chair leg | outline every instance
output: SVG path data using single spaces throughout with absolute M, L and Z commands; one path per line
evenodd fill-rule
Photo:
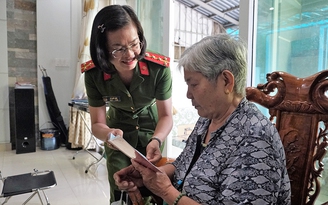
M 50 205 L 49 200 L 47 196 L 44 191 L 45 190 L 42 190 L 44 197 L 47 203 L 47 205 Z
M 24 205 L 26 204 L 37 194 L 42 205 L 44 204 L 41 196 L 40 191 L 39 189 L 38 189 L 22 204 Z M 40 190 L 42 191 L 45 199 L 47 203 L 45 204 L 50 205 L 49 201 L 47 196 L 43 190 Z M 9 200 L 9 198 L 4 202 L 4 203 Z
M 34 192 L 23 204 L 24 205 L 29 202 L 37 194 L 37 192 Z M 42 202 L 42 201 L 41 202 Z M 43 204 L 43 203 L 42 204 Z
M 43 201 L 41 197 L 41 195 L 39 189 L 36 190 L 36 191 L 38 195 L 40 201 L 42 205 L 43 205 Z
M 89 169 L 94 165 L 98 163 L 104 158 L 105 154 L 105 150 L 103 147 L 103 151 L 100 158 L 95 161 L 89 165 L 85 171 L 85 173 L 88 173 Z
M 10 196 L 11 197 L 6 197 L 4 203 L 3 201 L 2 205 L 8 202 L 8 200 L 12 197 Z

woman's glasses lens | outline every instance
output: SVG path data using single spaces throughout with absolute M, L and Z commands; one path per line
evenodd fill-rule
M 135 53 L 138 53 L 139 55 L 140 49 L 141 51 L 143 45 L 142 42 L 138 42 L 138 43 L 133 44 L 127 47 L 121 47 L 123 48 L 113 50 L 112 53 L 111 53 L 114 58 L 121 58 L 125 53 L 128 49 Z

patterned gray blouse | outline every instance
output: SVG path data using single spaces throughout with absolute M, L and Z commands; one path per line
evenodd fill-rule
M 286 164 L 284 150 L 279 135 L 274 125 L 258 109 L 255 105 L 244 98 L 223 127 L 212 133 L 208 145 L 204 148 L 199 157 L 184 181 L 182 191 L 189 197 L 202 204 L 222 204 L 226 205 L 239 204 L 252 204 L 265 205 L 269 204 L 286 205 L 290 205 L 290 183 L 285 164 Z M 197 137 L 202 137 L 207 130 L 210 120 L 200 117 L 197 122 L 193 131 L 186 142 L 186 146 L 181 154 L 172 164 L 176 167 L 173 183 L 175 187 L 179 187 L 185 176 L 187 170 L 195 152 L 197 143 Z

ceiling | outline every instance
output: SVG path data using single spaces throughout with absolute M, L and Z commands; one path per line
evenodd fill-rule
M 286 0 L 284 1 L 278 1 L 279 19 L 279 27 L 287 27 L 293 25 L 302 25 L 314 22 L 327 21 L 328 19 L 328 0 Z M 225 28 L 238 29 L 239 21 L 239 4 L 240 0 L 175 0 L 178 2 L 194 10 L 219 23 Z M 259 4 L 258 13 L 258 28 L 267 29 L 273 26 L 272 16 L 275 0 L 264 0 Z
M 215 21 L 222 25 L 225 29 L 229 28 L 234 27 L 239 25 L 239 0 L 175 0 L 187 6 Z

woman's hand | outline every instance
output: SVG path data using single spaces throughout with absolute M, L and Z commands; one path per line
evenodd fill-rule
M 142 178 L 143 182 L 143 185 L 147 187 L 150 191 L 156 195 L 161 197 L 165 196 L 169 194 L 170 190 L 175 189 L 171 183 L 171 181 L 165 172 L 155 172 L 148 168 L 140 164 L 134 160 L 132 159 L 131 161 L 133 166 Z
M 113 177 L 115 181 L 115 183 L 118 187 L 120 190 L 124 190 L 129 192 L 133 192 L 135 191 L 140 187 L 144 186 L 142 178 L 139 172 L 131 165 L 127 167 L 126 167 L 115 173 L 114 173 Z
M 159 144 L 156 140 L 151 140 L 148 144 L 146 148 L 146 158 L 151 162 L 154 164 L 156 164 L 162 157 L 160 149 Z
M 112 134 L 113 135 L 118 137 L 122 137 L 123 135 L 123 131 L 119 129 L 110 129 L 110 131 L 107 135 L 107 139 L 105 143 L 107 147 L 112 148 L 110 149 L 118 150 L 117 148 L 108 142 Z

